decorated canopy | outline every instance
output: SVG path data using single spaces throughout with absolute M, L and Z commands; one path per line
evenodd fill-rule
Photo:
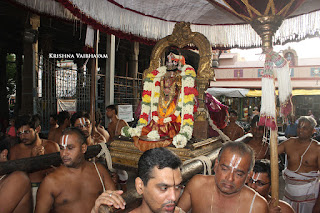
M 174 1 L 160 0 L 89 0 L 44 0 L 40 1 L 28 0 L 10 0 L 37 12 L 68 19 L 79 20 L 100 30 L 109 33 L 113 33 L 119 37 L 151 44 L 164 37 L 171 34 L 175 23 L 183 21 L 190 22 L 192 31 L 204 34 L 209 40 L 213 47 L 243 47 L 247 48 L 251 47 L 260 46 L 261 39 L 248 23 L 257 16 L 266 15 L 278 15 L 282 16 L 286 19 L 281 26 L 275 35 L 274 41 L 280 44 L 287 41 L 302 39 L 309 35 L 314 35 L 320 31 L 320 0 L 314 0 L 245 0 L 178 0 Z

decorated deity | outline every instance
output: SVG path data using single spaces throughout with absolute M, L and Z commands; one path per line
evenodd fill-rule
M 163 147 L 168 146 L 172 143 L 176 148 L 182 148 L 186 146 L 187 142 L 192 136 L 194 119 L 193 115 L 195 102 L 195 96 L 197 95 L 197 91 L 195 87 L 195 79 L 196 75 L 195 71 L 190 65 L 186 65 L 184 57 L 170 53 L 168 56 L 168 61 L 166 66 L 160 67 L 147 75 L 144 81 L 144 88 L 142 96 L 142 104 L 140 117 L 136 128 L 124 127 L 121 131 L 122 135 L 128 137 L 133 137 L 136 146 L 142 151 L 157 147 Z

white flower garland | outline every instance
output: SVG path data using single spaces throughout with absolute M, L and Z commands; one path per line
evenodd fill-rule
M 189 102 L 185 103 L 186 98 L 185 91 L 185 87 L 194 88 L 195 84 L 195 79 L 196 75 L 194 69 L 189 65 L 184 65 L 181 70 L 182 84 L 182 89 L 181 87 L 178 103 L 174 114 L 177 118 L 181 113 L 181 124 L 180 131 L 173 139 L 173 145 L 178 148 L 181 148 L 186 146 L 188 140 L 191 139 L 193 130 L 193 121 L 194 99 L 194 94 L 188 94 L 192 95 Z M 152 113 L 152 118 L 156 123 L 159 119 L 157 113 L 160 95 L 160 81 L 162 77 L 166 74 L 166 66 L 162 66 L 153 72 L 148 74 L 145 80 L 144 85 L 144 91 L 145 95 L 143 98 L 145 97 L 146 103 L 142 102 L 141 113 L 140 118 L 138 124 L 136 128 L 127 127 L 121 128 L 121 135 L 128 137 L 141 136 L 141 131 L 143 127 L 147 125 L 146 119 L 141 117 Z M 158 139 L 159 133 L 155 134 L 152 130 L 147 136 L 151 139 Z M 164 119 L 164 124 L 172 121 L 172 117 L 168 117 Z M 185 115 L 190 115 L 185 120 Z M 151 92 L 151 97 L 147 94 Z M 159 72 L 155 75 L 155 71 Z M 158 85 L 155 84 L 158 82 Z

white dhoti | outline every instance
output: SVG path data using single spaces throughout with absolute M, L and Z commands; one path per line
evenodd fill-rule
M 33 206 L 33 211 L 35 210 L 36 202 L 36 197 L 38 189 L 40 185 L 41 184 L 37 182 L 35 183 L 31 183 L 32 191 Z
M 295 211 L 297 213 L 312 213 L 312 210 L 318 196 L 319 190 L 319 178 L 320 174 L 319 171 L 312 171 L 308 173 L 299 173 L 291 171 L 286 168 L 283 172 L 283 176 L 285 181 L 285 189 L 284 196 L 283 200 L 289 203 Z

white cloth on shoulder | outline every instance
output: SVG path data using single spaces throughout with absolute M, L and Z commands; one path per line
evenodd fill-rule
M 300 173 L 292 171 L 286 168 L 283 172 L 283 176 L 285 181 L 285 189 L 284 196 L 283 200 L 287 202 L 292 206 L 296 213 L 311 213 L 314 205 L 318 196 L 319 190 L 319 179 L 320 175 L 319 171 L 313 171 L 306 173 Z

